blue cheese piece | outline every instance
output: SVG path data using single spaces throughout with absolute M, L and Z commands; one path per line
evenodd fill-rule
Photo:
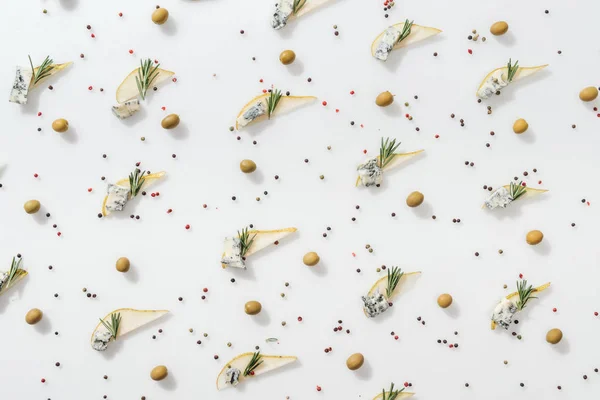
M 400 37 L 401 33 L 398 29 L 393 26 L 389 26 L 386 30 L 383 35 L 378 44 L 374 55 L 378 60 L 386 61 L 390 53 Z
M 109 183 L 108 186 L 107 193 L 108 197 L 105 206 L 108 211 L 122 211 L 124 208 L 129 198 L 130 189 L 129 188 Z
M 373 295 L 369 296 L 361 296 L 364 304 L 363 308 L 368 317 L 372 318 L 386 311 L 389 307 L 389 303 L 383 294 L 380 294 L 378 289 Z
M 357 170 L 362 184 L 367 187 L 375 185 L 381 185 L 383 178 L 383 170 L 379 167 L 377 158 L 371 158 L 364 163 L 358 166 Z
M 286 26 L 288 18 L 293 12 L 293 0 L 280 0 L 276 5 L 276 9 L 271 22 L 274 29 L 278 30 Z
M 227 376 L 226 384 L 231 384 L 229 385 L 235 386 L 239 383 L 239 379 L 241 372 L 239 369 L 233 367 L 229 367 L 226 371 L 226 378 Z
M 140 110 L 140 104 L 138 99 L 136 98 L 112 107 L 113 114 L 120 119 L 125 119 L 131 116 L 136 112 Z
M 504 79 L 504 74 L 503 69 L 498 69 L 488 78 L 477 92 L 477 96 L 483 99 L 487 99 L 494 95 L 497 91 L 498 92 L 505 87 L 510 83 L 509 81 Z
M 495 308 L 491 319 L 498 325 L 504 328 L 504 329 L 508 329 L 512 321 L 514 316 L 517 311 L 517 307 L 515 303 L 508 299 L 504 298 Z
M 508 190 L 504 187 L 501 187 L 495 191 L 486 199 L 485 204 L 489 209 L 493 209 L 497 207 L 506 208 L 506 206 L 512 202 L 513 200 Z
M 33 71 L 29 68 L 20 66 L 16 66 L 16 74 L 15 78 L 9 98 L 10 102 L 21 104 L 26 104 L 27 102 L 28 91 L 30 87 L 33 75 Z
M 241 254 L 242 249 L 241 242 L 239 238 L 231 237 L 225 238 L 224 247 L 224 255 L 221 260 L 221 263 L 229 267 L 239 268 L 246 269 L 245 261 Z
M 92 344 L 92 348 L 97 351 L 102 351 L 106 350 L 110 341 L 112 337 L 112 334 L 108 331 L 95 331 L 94 336 Z
M 267 110 L 265 102 L 261 100 L 247 110 L 237 121 L 239 125 L 243 127 L 247 125 L 252 121 L 260 116 L 265 114 Z

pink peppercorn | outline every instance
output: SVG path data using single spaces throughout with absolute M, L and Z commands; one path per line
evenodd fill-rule
M 205 293 L 208 292 L 208 288 L 203 288 L 203 292 Z
M 318 387 L 317 385 L 316 390 L 320 392 L 322 389 L 319 385 Z
M 322 103 L 323 106 L 326 106 L 327 104 L 326 100 L 325 102 L 324 100 Z
M 172 209 L 168 209 L 167 212 L 168 213 L 172 213 L 173 210 Z
M 88 188 L 88 190 L 87 188 L 88 192 L 92 192 L 92 188 Z
M 300 321 L 301 323 L 303 319 L 300 315 L 298 318 L 299 323 Z
M 468 53 L 471 54 L 473 53 L 471 49 L 468 49 Z
M 133 54 L 134 51 L 131 49 L 129 50 L 129 54 Z
M 190 225 L 188 223 L 185 227 L 186 230 L 189 230 L 190 229 Z

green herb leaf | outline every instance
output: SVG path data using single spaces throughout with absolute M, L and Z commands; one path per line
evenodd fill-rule
M 527 280 L 522 280 L 521 282 L 517 281 L 517 291 L 519 296 L 519 300 L 518 300 L 516 305 L 518 310 L 525 308 L 527 302 L 531 299 L 535 299 L 538 297 L 534 297 L 533 294 L 536 290 L 531 285 L 527 286 Z
M 34 67 L 30 56 L 28 56 L 30 63 L 33 75 L 31 85 L 33 86 L 46 77 L 49 76 L 51 71 L 54 67 L 52 58 L 51 60 L 48 55 L 40 66 L 36 72 Z
M 158 62 L 153 68 L 153 61 L 149 58 L 145 60 L 140 60 L 140 67 L 138 70 L 138 74 L 136 77 L 136 82 L 140 96 L 144 100 L 148 89 L 159 74 L 158 67 L 161 65 Z
M 294 0 L 293 3 L 293 14 L 297 14 L 304 5 L 306 4 L 306 0 Z
M 396 143 L 396 139 L 391 140 L 387 137 L 385 141 L 382 137 L 381 140 L 380 152 L 379 161 L 379 167 L 383 169 L 388 163 L 392 161 L 395 152 L 401 143 L 401 142 Z
M 241 249 L 241 257 L 244 257 L 247 252 L 251 246 L 256 236 L 256 232 L 251 238 L 249 233 L 248 228 L 245 228 L 240 231 L 238 231 L 238 237 L 240 241 Z
M 142 172 L 137 168 L 129 175 L 130 191 L 130 197 L 132 198 L 138 195 L 145 181 L 144 175 L 146 171 Z
M 387 270 L 387 276 L 386 299 L 390 299 L 393 293 L 404 273 L 402 272 L 400 268 L 396 267 L 392 267 L 392 268 Z
M 405 390 L 405 388 L 401 388 L 400 390 L 394 390 L 394 384 L 392 381 L 390 389 L 387 393 L 387 396 L 385 390 L 386 389 L 382 389 L 382 400 L 395 400 L 398 398 L 399 394 Z
M 399 37 L 395 43 L 396 45 L 405 39 L 410 35 L 412 26 L 414 21 L 410 21 L 406 18 L 403 28 Z
M 507 66 L 508 71 L 507 72 L 507 76 L 508 82 L 512 82 L 513 79 L 515 75 L 518 70 L 518 60 L 516 61 L 514 65 L 513 66 L 510 58 Z
M 526 186 L 522 186 L 522 181 L 518 183 L 520 184 L 515 184 L 514 182 L 510 182 L 510 195 L 513 201 L 517 199 L 522 195 L 526 193 Z
M 282 95 L 281 91 L 276 89 L 272 89 L 268 98 L 267 99 L 267 113 L 268 119 L 270 119 L 272 114 L 277 106 L 282 96 Z
M 262 356 L 259 351 L 254 353 L 250 361 L 246 367 L 243 373 L 243 376 L 253 375 L 253 371 L 263 362 L 262 357 Z
M 113 339 L 116 340 L 117 338 L 119 327 L 120 327 L 121 317 L 120 313 L 115 313 L 111 314 L 111 322 L 107 322 L 102 319 L 100 319 L 101 322 L 108 331 L 110 332 Z
M 24 270 L 20 268 L 20 265 L 22 261 L 22 258 L 18 258 L 18 260 L 13 257 L 10 269 L 9 270 L 7 279 L 0 288 L 0 290 L 5 290 L 9 288 L 12 284 L 15 278 L 20 275 L 24 273 Z

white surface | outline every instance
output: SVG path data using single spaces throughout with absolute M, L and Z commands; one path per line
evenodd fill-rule
M 7 269 L 12 256 L 20 251 L 30 275 L 18 289 L 0 299 L 0 384 L 3 399 L 138 399 L 144 394 L 148 400 L 179 399 L 370 399 L 392 382 L 411 381 L 419 399 L 591 399 L 600 396 L 600 377 L 592 369 L 600 366 L 598 278 L 598 117 L 576 97 L 582 87 L 598 84 L 597 2 L 545 0 L 514 3 L 473 1 L 398 1 L 387 21 L 377 1 L 341 0 L 293 22 L 279 33 L 269 27 L 273 1 L 161 1 L 171 14 L 167 25 L 155 26 L 150 19 L 154 2 L 48 0 L 11 2 L 4 7 L 0 32 L 4 40 L 0 73 L 7 98 L 16 65 L 27 65 L 27 53 L 38 63 L 49 53 L 57 62 L 74 61 L 75 65 L 50 80 L 55 89 L 38 88 L 25 107 L 1 101 L 0 172 L 0 258 Z M 158 58 L 164 68 L 175 71 L 178 79 L 150 95 L 140 114 L 123 123 L 111 114 L 115 88 L 143 57 Z M 272 83 L 297 95 L 317 95 L 318 104 L 241 132 L 241 141 L 229 130 L 241 105 Z M 223 239 L 250 222 L 263 229 L 297 226 L 299 231 L 275 249 L 255 256 L 247 271 L 222 270 L 218 264 Z M 118 307 L 169 308 L 173 315 L 124 339 L 104 355 L 92 351 L 88 339 L 99 317 Z M 167 170 L 168 178 L 154 188 L 161 196 L 143 198 L 121 216 L 97 219 L 106 183 L 127 176 L 136 161 L 152 171 Z M 237 388 L 216 393 L 215 377 L 227 360 L 260 344 L 263 353 L 298 355 L 299 363 Z M 419 283 L 379 319 L 369 320 L 362 314 L 360 297 L 380 275 L 374 269 L 383 264 L 424 271 Z M 403 152 L 424 148 L 426 154 L 385 178 L 381 190 L 355 189 L 355 166 L 364 159 L 363 148 L 376 155 L 381 135 L 399 138 Z M 512 288 L 520 272 L 533 284 L 554 283 L 519 316 L 520 342 L 507 332 L 489 331 L 489 316 L 496 302 Z M 370 43 L 388 24 L 407 19 L 444 30 L 437 38 L 393 53 L 386 65 L 369 56 Z M 546 71 L 509 89 L 488 103 L 476 104 L 475 89 L 488 71 L 505 64 L 510 56 L 524 66 L 550 63 Z M 506 184 L 527 169 L 529 184 L 551 189 L 544 197 L 492 212 L 479 208 L 488 192 L 481 186 Z M 353 352 L 363 352 L 367 364 L 358 372 L 347 371 L 344 360 Z M 553 348 L 543 340 L 548 329 L 560 326 L 566 336 L 561 346 Z M 26 326 L 23 315 L 33 306 L 45 311 L 41 327 Z M 498 39 L 488 34 L 489 25 L 504 18 L 511 25 L 508 35 Z M 260 318 L 244 315 L 243 303 L 253 298 L 262 302 L 264 311 Z M 414 189 L 425 193 L 425 205 L 409 210 L 403 199 Z M 160 384 L 149 380 L 150 369 L 160 363 L 169 367 L 169 378 Z M 183 119 L 176 131 L 163 131 L 159 121 L 171 111 Z M 540 229 L 546 234 L 542 246 L 529 247 L 523 238 L 530 229 Z M 396 94 L 395 104 L 380 110 L 373 100 L 384 89 Z M 43 212 L 33 217 L 22 212 L 22 204 L 33 197 L 42 201 Z M 318 251 L 323 263 L 311 270 L 300 262 L 306 251 Z M 255 160 L 259 170 L 251 176 L 242 175 L 237 165 L 243 157 Z M 440 310 L 434 300 L 445 291 L 455 296 L 451 312 Z M 53 119 L 62 117 L 70 120 L 70 133 L 61 135 L 50 130 Z M 134 265 L 126 276 L 115 271 L 114 263 L 119 256 L 128 256 Z M 295 65 L 281 66 L 277 55 L 288 47 L 298 54 Z M 531 129 L 520 137 L 512 133 L 512 122 L 526 117 Z M 465 39 L 475 27 L 489 40 L 475 43 Z M 461 344 L 455 351 L 436 343 L 438 338 Z M 332 332 L 340 318 L 352 334 Z M 84 286 L 99 297 L 92 301 L 81 292 Z M 265 344 L 266 337 L 279 337 L 280 345 Z M 209 288 L 207 301 L 200 300 L 203 286 Z M 140 214 L 140 221 L 130 221 L 129 213 Z M 370 255 L 364 247 L 368 243 L 376 250 Z

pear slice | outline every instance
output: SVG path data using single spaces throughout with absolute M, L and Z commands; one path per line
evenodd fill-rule
M 28 275 L 27 271 L 22 269 L 18 269 L 14 277 L 9 286 L 3 286 L 1 290 L 0 291 L 0 295 L 1 295 L 8 291 L 11 287 L 15 286 L 18 282 Z
M 313 96 L 288 96 L 282 95 L 275 109 L 271 115 L 271 119 L 275 116 L 282 115 L 296 109 L 308 104 L 317 99 Z M 265 93 L 254 98 L 245 105 L 238 114 L 236 118 L 236 129 L 239 130 L 245 125 L 243 125 L 244 120 L 242 116 L 249 108 L 261 101 L 264 105 L 266 109 L 267 105 L 267 99 L 270 95 L 269 93 Z M 257 122 L 263 121 L 268 119 L 266 114 L 264 114 L 247 123 L 246 126 Z
M 317 8 L 329 2 L 331 0 L 306 0 L 305 5 L 295 14 L 293 13 L 288 17 L 288 21 L 292 20 L 292 19 L 300 17 Z
M 532 75 L 548 66 L 549 64 L 537 66 L 531 67 L 518 67 L 517 71 L 514 76 L 511 82 L 512 83 Z M 477 94 L 481 88 L 485 85 L 486 81 L 495 73 L 501 70 L 503 74 L 507 74 L 508 70 L 507 66 L 503 66 L 505 67 L 498 68 L 490 72 L 486 76 L 481 82 L 476 93 Z
M 519 196 L 518 200 L 523 199 L 535 197 L 541 194 L 548 192 L 548 190 L 544 189 L 538 189 L 532 188 L 525 186 L 526 189 L 525 193 L 520 196 Z M 506 189 L 510 192 L 510 185 L 504 185 L 503 187 Z M 482 206 L 482 208 L 485 208 L 485 202 Z
M 165 171 L 149 174 L 144 175 L 145 180 L 142 186 L 142 190 L 147 188 L 154 182 L 159 179 L 163 177 L 166 173 Z M 123 178 L 115 183 L 116 185 L 124 187 L 130 187 L 129 178 Z M 107 216 L 110 212 L 106 208 L 106 202 L 108 198 L 108 195 L 106 195 L 103 200 L 102 209 L 102 215 Z
M 533 293 L 538 293 L 543 291 L 550 287 L 551 283 L 549 282 L 544 284 L 533 289 Z M 510 300 L 518 297 L 519 296 L 518 292 L 513 292 L 506 296 L 506 299 Z M 495 321 L 491 321 L 491 329 L 495 331 L 496 325 Z
M 398 43 L 394 45 L 393 50 L 405 47 L 441 33 L 442 31 L 436 28 L 421 26 L 416 24 L 412 24 L 411 31 L 408 37 Z M 385 30 L 379 34 L 376 39 L 372 42 L 371 49 L 372 56 L 374 57 L 378 46 L 380 41 L 385 33 Z M 397 29 L 402 31 L 406 22 L 402 22 L 392 25 Z
M 408 283 L 408 278 L 415 278 L 419 277 L 421 273 L 419 270 L 415 272 L 409 272 L 403 274 L 391 295 L 387 300 L 391 301 L 402 289 L 402 287 Z M 368 296 L 374 295 L 376 291 L 379 290 L 379 292 L 385 296 L 387 285 L 387 275 L 374 282 L 376 283 L 369 289 Z M 364 314 L 367 315 L 366 312 L 363 307 Z
M 410 160 L 410 159 L 424 151 L 423 149 L 415 151 L 408 153 L 395 153 L 393 158 L 383 169 L 383 171 L 388 171 L 393 169 L 397 167 L 406 161 Z M 355 182 L 355 186 L 359 186 L 361 184 L 360 175 Z M 378 161 L 379 160 L 380 156 L 377 156 Z
M 262 355 L 261 360 L 263 361 L 254 371 L 254 375 L 243 376 L 243 372 L 246 368 L 252 358 L 254 353 L 248 352 L 239 355 L 228 362 L 219 373 L 216 383 L 218 391 L 230 385 L 226 383 L 227 378 L 226 375 L 226 371 L 229 367 L 238 368 L 241 372 L 238 385 L 249 378 L 254 378 L 260 375 L 291 363 L 297 360 L 297 357 L 293 356 L 266 355 Z
M 36 83 L 30 86 L 32 88 L 36 87 L 45 81 L 51 76 L 70 66 L 73 62 L 66 62 L 68 63 L 58 64 L 52 64 L 53 67 L 48 74 L 48 75 L 43 78 Z M 34 73 L 38 73 L 39 67 L 35 67 L 37 68 L 34 68 Z
M 112 311 L 103 318 L 104 322 L 111 323 L 111 316 L 116 313 L 120 313 L 121 319 L 117 335 L 118 339 L 122 336 L 156 320 L 170 312 L 167 310 L 139 310 L 128 308 L 123 308 Z M 100 321 L 92 333 L 91 338 L 91 343 L 94 343 L 94 335 L 98 332 L 107 331 L 106 327 Z
M 253 241 L 250 247 L 246 253 L 244 257 L 247 257 L 261 250 L 291 234 L 297 231 L 297 228 L 293 227 L 274 230 L 251 230 L 247 232 L 250 238 L 254 237 Z M 221 263 L 222 268 L 227 268 L 226 264 Z M 227 255 L 224 252 L 222 255 L 223 256 Z
M 401 392 L 397 395 L 396 399 L 399 399 L 408 398 L 413 396 L 417 393 L 411 392 L 403 392 L 405 391 Z M 389 392 L 385 392 L 386 397 L 385 398 L 383 397 L 384 393 L 379 393 L 378 395 L 373 398 L 373 400 L 384 400 L 388 399 L 388 396 Z
M 138 74 L 139 68 L 136 68 L 124 79 L 117 89 L 116 94 L 116 99 L 118 103 L 122 103 L 128 100 L 130 100 L 138 96 L 139 92 L 136 81 L 136 77 Z M 159 73 L 152 82 L 152 86 L 156 86 L 172 77 L 176 73 L 159 68 L 155 71 Z

